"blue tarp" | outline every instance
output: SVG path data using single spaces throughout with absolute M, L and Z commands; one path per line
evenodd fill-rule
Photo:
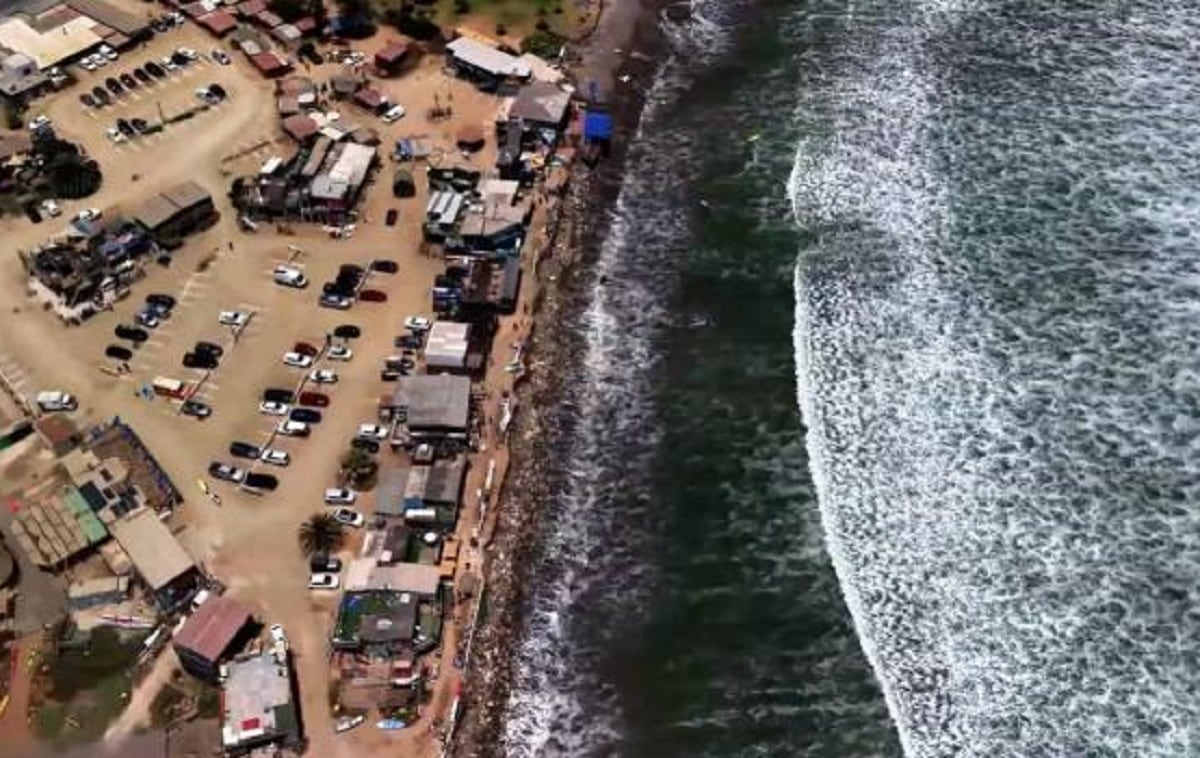
M 611 114 L 604 112 L 594 112 L 590 111 L 586 113 L 584 123 L 584 138 L 587 140 L 607 140 L 611 139 L 613 130 L 613 120 Z

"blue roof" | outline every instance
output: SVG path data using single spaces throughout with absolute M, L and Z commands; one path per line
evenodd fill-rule
M 611 114 L 604 112 L 594 112 L 590 111 L 586 113 L 584 121 L 584 139 L 601 139 L 606 140 L 611 138 L 613 130 L 613 120 Z

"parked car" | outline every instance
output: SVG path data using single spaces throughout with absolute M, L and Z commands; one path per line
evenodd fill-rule
M 385 225 L 390 227 L 396 224 L 398 217 L 398 212 L 396 208 L 391 208 L 386 212 L 385 219 Z
M 139 67 L 132 70 L 133 77 L 140 83 L 145 84 L 151 80 L 151 76 L 144 67 Z
M 349 508 L 339 507 L 333 511 L 333 517 L 338 523 L 355 528 L 363 526 L 365 519 L 361 513 Z
M 105 356 L 116 360 L 127 361 L 132 359 L 132 351 L 124 347 L 117 345 L 108 345 L 105 350 Z
M 348 347 L 344 345 L 333 345 L 326 351 L 326 357 L 331 360 L 344 362 L 352 359 L 353 355 L 353 351 Z
M 122 73 L 118 78 L 122 85 L 127 89 L 131 90 L 139 87 L 138 81 L 129 73 Z
M 152 329 L 156 328 L 160 323 L 157 312 L 150 308 L 146 308 L 135 313 L 135 321 L 141 326 Z
M 386 439 L 388 435 L 387 429 L 382 426 L 375 424 L 361 424 L 356 434 L 357 438 L 380 440 Z
M 249 443 L 238 441 L 233 441 L 229 447 L 229 452 L 232 456 L 254 460 L 260 459 L 262 455 L 261 449 L 257 446 Z
M 260 460 L 266 463 L 277 466 L 284 467 L 288 466 L 290 462 L 290 456 L 286 451 L 277 449 L 264 449 L 261 454 Z
M 356 438 L 351 440 L 350 447 L 364 451 L 370 454 L 377 454 L 380 449 L 380 443 L 371 439 Z
M 218 101 L 226 99 L 228 95 L 227 91 L 218 83 L 213 83 L 208 86 L 209 94 L 218 99 Z
M 405 115 L 406 111 L 402 105 L 397 104 L 390 107 L 381 117 L 382 121 L 389 124 L 399 120 Z
M 375 272 L 390 274 L 398 273 L 399 267 L 397 262 L 389 259 L 376 259 L 371 262 L 370 269 Z
M 155 78 L 162 78 L 166 77 L 168 72 L 159 64 L 153 61 L 145 63 L 143 67 L 147 73 Z
M 250 313 L 243 311 L 224 311 L 219 314 L 218 323 L 225 326 L 242 327 L 248 323 L 250 318 Z
M 415 350 L 419 350 L 423 345 L 423 337 L 419 334 L 412 334 L 410 335 L 404 335 L 396 338 L 394 342 L 395 346 L 401 348 Z
M 327 488 L 324 493 L 324 502 L 328 505 L 349 505 L 356 502 L 357 494 L 355 491 L 347 488 Z
M 292 288 L 301 289 L 307 287 L 308 281 L 304 273 L 298 269 L 290 266 L 280 265 L 275 267 L 273 274 L 273 279 L 276 284 Z
M 229 66 L 232 62 L 231 58 L 223 51 L 219 49 L 214 49 L 212 53 L 212 58 L 221 65 Z
M 340 579 L 337 574 L 325 572 L 317 572 L 310 575 L 309 585 L 309 589 L 320 590 L 336 590 L 340 585 Z
M 118 52 L 110 46 L 106 44 L 102 44 L 97 52 L 109 61 L 115 61 L 118 57 Z
M 313 365 L 313 360 L 312 356 L 296 352 L 286 352 L 282 357 L 282 362 L 286 365 L 298 368 L 308 368 Z
M 318 384 L 331 384 L 338 382 L 338 375 L 334 371 L 327 369 L 319 369 L 312 371 L 309 375 L 309 380 Z
M 79 95 L 80 102 L 86 107 L 96 107 L 97 103 L 94 97 L 89 92 L 84 92 Z
M 390 382 L 397 381 L 402 374 L 399 370 L 387 368 L 386 367 L 380 371 L 380 381 Z
M 117 338 L 124 339 L 137 343 L 145 342 L 149 336 L 147 332 L 143 329 L 132 326 L 122 324 L 114 327 L 114 333 Z
M 176 67 L 180 68 L 185 67 L 190 64 L 191 60 L 189 57 L 182 53 L 177 51 L 170 56 L 170 62 Z
M 278 487 L 279 481 L 274 475 L 266 473 L 251 472 L 246 475 L 244 482 L 244 486 L 255 489 L 267 491 L 273 491 Z
M 304 422 L 310 424 L 320 423 L 322 419 L 322 415 L 320 411 L 309 408 L 300 407 L 291 410 L 289 417 L 292 420 Z
M 176 298 L 168 294 L 162 293 L 151 293 L 145 297 L 144 302 L 148 305 L 159 307 L 166 311 L 170 311 L 176 306 L 177 302 Z M 99 210 L 93 213 L 98 214 Z
M 194 347 L 194 351 L 198 354 L 209 354 L 219 359 L 223 354 L 223 348 L 215 343 L 204 341 L 198 341 Z
M 217 357 L 208 353 L 201 353 L 189 352 L 184 354 L 182 361 L 182 365 L 186 368 L 200 369 L 205 370 L 212 370 L 217 368 L 219 364 Z
M 140 134 L 146 133 L 149 128 L 149 124 L 145 119 L 137 118 L 130 119 L 130 123 L 134 130 Z
M 128 139 L 117 127 L 110 127 L 105 131 L 106 137 L 116 144 L 120 144 L 128 141 Z
M 299 400 L 299 404 L 304 406 L 319 407 L 326 407 L 330 404 L 330 400 L 329 396 L 323 393 L 309 391 L 300 393 Z
M 294 399 L 294 393 L 289 390 L 278 388 L 267 388 L 262 395 L 262 399 L 266 401 L 286 403 L 292 403 Z
M 425 317 L 417 316 L 408 316 L 404 322 L 404 327 L 409 330 L 415 332 L 424 332 L 431 328 L 432 324 L 431 320 Z
M 336 327 L 333 331 L 334 336 L 341 339 L 355 339 L 361 336 L 361 331 L 358 326 L 351 324 L 344 324 Z
M 212 409 L 207 403 L 198 400 L 190 399 L 183 402 L 180 408 L 180 412 L 185 415 L 201 419 L 209 417 L 212 413 Z
M 310 557 L 310 569 L 314 572 L 329 572 L 336 573 L 341 571 L 342 563 L 338 557 L 320 553 Z
M 382 291 L 374 289 L 365 289 L 359 292 L 358 297 L 360 301 L 381 303 L 387 301 L 388 297 L 386 293 Z
M 340 310 L 347 310 L 352 306 L 353 302 L 349 297 L 331 294 L 323 294 L 319 300 L 319 305 L 322 307 Z
M 210 464 L 208 471 L 209 475 L 216 479 L 236 483 L 241 483 L 245 477 L 245 471 L 232 465 L 215 461 Z
M 108 77 L 105 81 L 105 87 L 114 95 L 119 95 L 124 92 L 124 88 L 116 77 Z
M 262 401 L 259 406 L 259 412 L 265 415 L 276 416 L 287 416 L 290 409 L 288 405 L 281 403 L 270 401 Z
M 342 280 L 324 282 L 322 289 L 322 294 L 330 296 L 336 296 L 350 298 L 354 296 L 355 284 Z
M 198 52 L 188 47 L 181 47 L 177 49 L 176 54 L 183 56 L 188 62 L 199 60 L 200 56 Z
M 277 433 L 283 436 L 306 437 L 312 432 L 307 423 L 290 420 L 286 420 L 279 423 L 276 429 Z

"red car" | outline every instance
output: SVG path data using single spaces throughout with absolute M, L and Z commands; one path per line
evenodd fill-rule
M 313 392 L 302 392 L 299 396 L 299 403 L 304 406 L 321 407 L 327 407 L 330 403 L 330 398 L 325 393 Z
M 386 302 L 388 298 L 386 293 L 380 290 L 366 289 L 360 292 L 358 296 L 360 301 L 371 302 Z
M 299 354 L 311 357 L 315 357 L 319 352 L 317 348 L 311 344 L 306 342 L 296 342 L 293 348 L 293 352 L 299 353 Z

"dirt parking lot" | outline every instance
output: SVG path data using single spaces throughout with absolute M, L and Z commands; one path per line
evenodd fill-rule
M 225 195 L 233 174 L 255 171 L 266 158 L 289 147 L 278 131 L 272 83 L 259 78 L 238 55 L 230 67 L 205 60 L 102 109 L 85 109 L 78 96 L 111 75 L 185 45 L 207 55 L 216 44 L 206 33 L 191 26 L 162 35 L 39 105 L 65 138 L 82 143 L 100 163 L 106 177 L 100 193 L 83 201 L 62 203 L 67 217 L 85 207 L 125 211 L 165 186 L 189 178 L 213 194 L 223 218 L 217 225 L 188 240 L 169 268 L 153 264 L 130 298 L 78 327 L 66 327 L 26 296 L 24 275 L 15 252 L 43 241 L 62 218 L 34 226 L 24 219 L 0 219 L 5 255 L 0 262 L 0 297 L 11 306 L 0 334 L 0 364 L 25 394 L 51 388 L 71 391 L 81 398 L 80 423 L 94 422 L 117 415 L 133 425 L 187 499 L 175 519 L 181 538 L 199 560 L 271 621 L 285 624 L 292 639 L 312 756 L 363 755 L 363 739 L 384 750 L 428 740 L 429 735 L 404 732 L 384 743 L 371 729 L 333 736 L 327 701 L 327 638 L 334 595 L 322 598 L 307 591 L 307 571 L 295 537 L 297 524 L 322 508 L 321 490 L 334 484 L 339 459 L 359 423 L 374 421 L 378 395 L 392 386 L 379 381 L 380 359 L 394 352 L 392 341 L 406 315 L 429 312 L 429 286 L 443 263 L 418 252 L 426 189 L 419 179 L 417 198 L 398 201 L 391 196 L 388 146 L 399 136 L 425 135 L 450 151 L 454 131 L 465 123 L 486 124 L 494 115 L 495 99 L 441 74 L 439 61 L 428 60 L 406 77 L 376 83 L 394 102 L 406 105 L 410 115 L 390 126 L 348 104 L 340 107 L 346 118 L 380 131 L 382 167 L 361 206 L 358 230 L 351 239 L 332 240 L 317 227 L 296 225 L 284 235 L 265 224 L 253 235 L 240 231 Z M 258 497 L 207 477 L 207 466 L 214 460 L 242 463 L 227 454 L 231 440 L 263 444 L 277 420 L 260 414 L 257 408 L 264 387 L 294 387 L 305 372 L 283 365 L 281 355 L 300 339 L 319 346 L 336 325 L 354 323 L 362 329 L 353 360 L 320 366 L 337 370 L 339 382 L 321 387 L 332 399 L 309 439 L 277 439 L 271 444 L 292 454 L 288 468 L 259 467 L 280 477 L 278 491 Z M 195 383 L 205 372 L 182 367 L 181 358 L 199 339 L 217 343 L 226 350 L 218 368 L 206 377 L 198 396 L 214 407 L 213 416 L 203 421 L 180 415 L 175 402 L 139 398 L 138 388 L 160 374 Z M 170 293 L 178 302 L 173 314 L 135 351 L 128 375 L 112 375 L 104 352 L 118 324 L 130 324 L 146 293 Z M 148 138 L 115 145 L 104 133 L 117 120 L 194 105 L 194 89 L 218 81 L 231 95 L 230 102 Z M 387 303 L 360 302 L 347 312 L 324 309 L 315 304 L 323 283 L 344 263 L 365 264 L 375 257 L 398 261 L 398 275 L 373 274 L 368 286 L 387 294 Z M 306 290 L 289 289 L 272 283 L 273 267 L 284 261 L 303 269 L 311 283 Z M 222 310 L 253 311 L 251 323 L 236 339 L 216 318 Z M 454 107 L 453 121 L 427 122 L 423 114 L 436 101 Z M 201 495 L 197 481 L 204 479 L 221 498 L 220 506 Z M 332 63 L 309 74 L 321 82 L 338 69 Z M 392 228 L 383 223 L 388 208 L 400 210 L 400 222 Z M 491 150 L 475 159 L 480 168 L 491 165 Z M 373 505 L 366 495 L 358 507 L 368 514 Z M 365 50 L 383 46 L 377 38 Z

